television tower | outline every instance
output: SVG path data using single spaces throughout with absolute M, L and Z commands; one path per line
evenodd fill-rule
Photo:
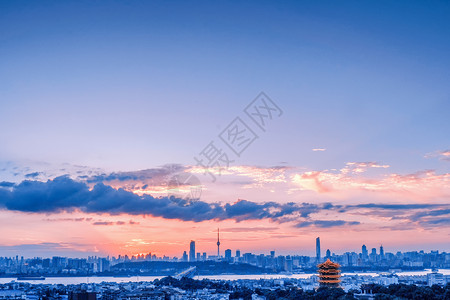
M 217 237 L 218 237 L 217 243 L 218 251 L 218 258 L 220 258 L 220 247 L 219 232 L 219 227 L 218 229 L 218 233 Z

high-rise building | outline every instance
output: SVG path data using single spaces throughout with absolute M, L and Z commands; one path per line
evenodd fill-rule
M 184 262 L 188 261 L 188 256 L 186 252 L 187 251 L 184 251 L 182 257 L 182 261 L 184 261 Z
M 240 249 L 236 250 L 236 257 L 239 258 L 240 258 L 241 254 L 240 250 L 238 250 Z
M 368 251 L 366 245 L 362 245 L 362 251 L 361 255 L 362 253 L 362 258 L 363 260 L 367 260 L 368 256 Z
M 371 253 L 369 255 L 369 261 L 373 263 L 378 261 L 378 257 L 377 253 L 376 248 L 372 248 Z
M 331 258 L 331 251 L 328 249 L 327 248 L 326 254 L 326 258 Z
M 283 269 L 287 272 L 292 272 L 293 270 L 293 261 L 291 257 L 287 257 L 285 261 L 285 269 Z
M 227 261 L 231 261 L 231 249 L 226 249 L 225 252 L 225 258 Z
M 195 260 L 195 253 L 196 255 L 195 248 L 195 241 L 190 240 L 192 241 L 190 243 L 189 260 L 190 262 L 194 262 Z
M 380 259 L 384 259 L 384 249 L 382 245 L 380 247 Z
M 316 261 L 319 262 L 320 262 L 321 258 L 320 242 L 320 237 L 317 237 L 316 240 Z
M 270 251 L 270 255 L 272 259 L 273 258 L 275 257 L 275 251 Z

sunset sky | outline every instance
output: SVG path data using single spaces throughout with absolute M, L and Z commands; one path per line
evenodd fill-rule
M 214 255 L 217 227 L 221 229 L 221 248 L 244 252 L 314 255 L 315 238 L 320 235 L 323 252 L 328 248 L 333 252 L 360 251 L 362 243 L 369 248 L 383 246 L 387 252 L 414 250 L 450 251 L 450 5 L 444 1 L 135 1 L 1 1 L 0 12 L 0 256 L 75 256 L 153 253 L 157 255 L 180 256 L 195 239 L 198 251 Z M 198 161 L 211 144 L 220 152 L 220 167 L 203 168 Z M 247 146 L 236 152 L 226 141 L 237 123 L 250 135 L 237 140 Z M 178 178 L 186 184 L 173 186 Z M 252 114 L 255 104 L 260 114 Z

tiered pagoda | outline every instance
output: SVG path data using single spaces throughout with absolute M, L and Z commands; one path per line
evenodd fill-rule
M 340 277 L 340 265 L 337 263 L 332 262 L 329 258 L 325 262 L 317 265 L 318 269 L 319 277 L 319 281 L 320 287 L 324 287 L 335 288 L 339 287 L 339 283 L 341 282 Z

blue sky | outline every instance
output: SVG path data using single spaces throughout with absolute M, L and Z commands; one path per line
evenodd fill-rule
M 449 174 L 449 165 L 442 153 L 449 149 L 450 107 L 450 20 L 450 4 L 445 1 L 281 1 L 113 1 L 105 2 L 45 1 L 33 2 L 3 1 L 0 6 L 0 163 L 4 166 L 0 181 L 21 182 L 27 172 L 40 171 L 55 174 L 38 178 L 45 181 L 65 172 L 74 177 L 76 165 L 108 172 L 144 170 L 172 163 L 194 165 L 193 158 L 237 116 L 242 116 L 244 107 L 262 91 L 266 92 L 284 112 L 256 142 L 236 161 L 236 165 L 267 167 L 281 165 L 309 171 L 340 170 L 350 162 L 376 162 L 380 165 L 389 165 L 389 174 L 409 174 L 431 169 L 439 175 Z M 216 200 L 226 196 L 225 185 L 212 187 L 217 190 Z M 65 171 L 51 173 L 47 170 L 69 165 Z M 11 166 L 19 166 L 23 173 L 16 175 Z M 322 147 L 326 151 L 311 151 Z
M 2 3 L 1 64 L 2 100 L 1 119 L 5 144 L 2 155 L 8 159 L 76 160 L 86 164 L 114 165 L 116 158 L 132 153 L 137 161 L 130 160 L 131 165 L 139 167 L 142 161 L 148 166 L 174 161 L 184 163 L 215 135 L 263 89 L 287 111 L 280 127 L 260 141 L 257 152 L 248 155 L 249 163 L 274 164 L 279 159 L 303 165 L 302 151 L 315 147 L 333 148 L 338 160 L 373 157 L 390 162 L 393 154 L 404 169 L 408 169 L 412 160 L 407 158 L 446 147 L 449 101 L 448 96 L 450 29 L 446 18 L 449 8 L 447 3 L 399 2 L 358 3 L 266 2 L 226 2 L 176 2 L 132 3 L 116 2 L 89 4 L 85 2 Z M 90 152 L 104 152 L 100 157 L 88 157 Z

